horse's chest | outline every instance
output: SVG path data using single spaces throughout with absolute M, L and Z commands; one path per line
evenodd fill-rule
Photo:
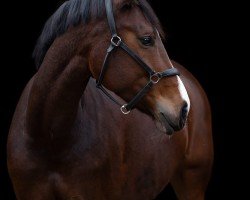
M 169 137 L 158 131 L 151 119 L 143 115 L 138 117 L 134 117 L 134 121 L 128 121 L 125 119 L 114 118 L 110 113 L 109 119 L 107 124 L 107 116 L 100 115 L 90 110 L 78 118 L 77 127 L 81 126 L 81 120 L 83 117 L 85 126 L 75 129 L 81 137 L 78 141 L 78 145 L 73 148 L 77 150 L 76 156 L 72 160 L 71 165 L 69 170 L 65 170 L 65 175 L 63 179 L 68 191 L 73 191 L 75 194 L 80 193 L 86 199 L 135 199 L 139 200 L 152 199 L 166 186 L 175 170 L 183 154 L 183 150 L 185 146 L 185 140 L 172 138 L 170 141 Z M 99 108 L 104 110 L 105 106 Z M 108 108 L 104 113 L 108 113 Z
M 178 163 L 179 157 L 172 145 L 164 138 L 152 140 L 143 139 L 139 140 L 135 138 L 124 143 L 118 143 L 119 139 L 115 138 L 113 142 L 106 144 L 102 143 L 97 139 L 89 146 L 89 150 L 84 150 L 81 155 L 78 155 L 79 159 L 80 160 L 72 162 L 72 166 L 70 170 L 66 171 L 64 181 L 69 191 L 77 189 L 87 199 L 153 199 L 165 186 L 169 181 Z

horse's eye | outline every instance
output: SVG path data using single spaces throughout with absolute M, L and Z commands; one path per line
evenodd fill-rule
M 146 36 L 141 38 L 140 37 L 140 42 L 145 46 L 153 46 L 154 45 L 154 41 L 152 37 L 150 36 Z

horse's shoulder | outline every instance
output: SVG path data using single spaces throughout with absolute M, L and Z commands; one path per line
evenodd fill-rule
M 180 71 L 181 75 L 180 77 L 184 84 L 191 99 L 191 101 L 198 101 L 206 106 L 209 106 L 209 104 L 206 93 L 203 88 L 202 86 L 195 76 L 186 68 L 182 65 L 175 61 L 172 61 L 173 65 Z

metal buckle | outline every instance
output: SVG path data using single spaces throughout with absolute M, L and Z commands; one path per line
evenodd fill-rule
M 117 36 L 113 36 L 111 39 L 111 41 L 112 45 L 113 45 L 117 47 L 121 44 L 122 40 L 119 36 L 115 35 Z
M 150 76 L 150 80 L 153 84 L 157 84 L 161 79 L 162 78 L 159 72 L 156 73 Z
M 126 106 L 128 105 L 126 104 L 124 105 L 120 108 L 121 112 L 125 115 L 129 114 L 131 111 L 129 110 L 127 110 Z

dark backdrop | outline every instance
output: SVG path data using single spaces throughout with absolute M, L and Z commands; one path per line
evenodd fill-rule
M 178 0 L 170 1 L 153 0 L 152 4 L 164 27 L 167 33 L 167 37 L 166 48 L 171 58 L 179 62 L 192 72 L 201 83 L 207 93 L 212 106 L 213 118 L 213 129 L 215 149 L 215 158 L 213 174 L 208 188 L 207 199 L 226 199 L 229 197 L 239 199 L 243 196 L 243 184 L 241 182 L 245 177 L 243 166 L 245 165 L 241 158 L 248 156 L 241 153 L 245 148 L 239 136 L 242 133 L 239 128 L 243 126 L 234 120 L 241 117 L 235 114 L 239 107 L 238 99 L 244 99 L 244 95 L 240 93 L 236 84 L 244 72 L 235 57 L 238 50 L 233 47 L 238 39 L 234 33 L 238 31 L 238 22 L 235 17 L 236 4 L 231 7 L 228 3 L 220 6 L 214 1 L 200 1 L 200 3 L 192 1 L 182 1 Z M 2 50 L 1 75 L 1 117 L 2 115 L 0 137 L 1 141 L 0 158 L 1 165 L 0 190 L 1 190 L 0 199 L 13 200 L 14 196 L 6 168 L 6 141 L 9 127 L 14 110 L 21 93 L 27 82 L 36 71 L 31 56 L 33 48 L 45 21 L 55 10 L 62 1 L 43 0 L 30 2 L 20 1 L 11 1 L 1 5 L 2 10 L 6 10 L 8 13 L 1 13 Z M 174 194 L 169 187 L 160 195 L 159 199 L 175 199 Z

